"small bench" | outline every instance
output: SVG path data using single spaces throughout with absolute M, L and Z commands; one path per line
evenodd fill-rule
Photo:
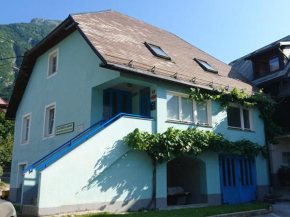
M 187 199 L 190 192 L 185 191 L 182 187 L 178 186 L 176 187 L 168 187 L 167 192 L 169 203 L 169 204 L 174 205 L 174 204 L 170 204 L 174 202 L 175 202 L 175 206 L 176 205 L 186 205 L 187 203 Z

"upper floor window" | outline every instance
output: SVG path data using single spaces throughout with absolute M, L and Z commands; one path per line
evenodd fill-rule
M 253 130 L 252 122 L 251 117 L 252 119 L 250 109 L 242 107 L 243 106 L 234 105 L 230 105 L 229 107 L 228 105 L 227 112 L 228 125 L 229 127 L 238 128 L 244 130 Z
M 186 95 L 180 94 L 169 93 L 171 92 L 167 93 L 167 119 L 170 120 L 175 120 L 187 122 L 191 122 L 197 124 L 201 124 L 210 125 L 209 120 L 209 101 L 203 101 L 197 102 L 190 100 Z
M 57 73 L 58 65 L 58 49 L 55 50 L 49 54 L 48 63 L 48 77 L 52 77 L 51 76 L 56 74 Z
M 29 142 L 30 132 L 31 117 L 31 113 L 24 115 L 22 120 L 22 124 L 21 139 L 21 144 L 25 144 Z
M 150 44 L 146 42 L 145 43 L 145 44 L 149 50 L 150 50 L 152 54 L 158 57 L 159 57 L 170 60 L 172 59 L 161 49 L 162 48 L 156 45 Z
M 54 135 L 55 121 L 55 111 L 56 105 L 54 102 L 53 104 L 46 106 L 45 111 L 44 129 L 44 137 L 50 137 Z
M 280 68 L 279 65 L 279 58 L 277 57 L 273 57 L 275 58 L 271 58 L 269 61 L 269 65 L 270 71 L 271 72 L 278 70 Z

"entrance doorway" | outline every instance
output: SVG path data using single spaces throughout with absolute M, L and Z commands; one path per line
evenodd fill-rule
M 150 115 L 150 88 L 145 88 L 147 89 L 144 89 L 140 91 L 141 99 L 141 107 L 140 111 L 141 115 L 149 117 Z
M 203 163 L 194 159 L 193 157 L 186 157 L 182 156 L 184 157 L 179 157 L 174 159 L 167 163 L 167 205 L 175 205 L 196 204 L 206 202 L 202 200 L 202 194 L 201 189 L 205 187 L 204 185 L 206 185 L 204 177 L 205 173 L 204 168 L 202 165 Z
M 105 89 L 104 92 L 103 102 L 104 106 L 104 120 L 108 120 L 120 113 L 132 113 L 132 97 L 130 92 L 114 89 Z
M 256 200 L 256 191 L 255 168 L 255 164 L 254 159 L 241 156 L 227 155 L 223 155 L 225 156 L 220 156 L 219 160 L 220 170 L 220 179 L 222 198 L 222 203 L 227 204 L 232 204 L 247 203 Z

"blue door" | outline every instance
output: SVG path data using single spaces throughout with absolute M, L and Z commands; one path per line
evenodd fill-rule
M 103 117 L 104 115 L 104 120 L 108 120 L 120 113 L 132 113 L 132 100 L 131 93 L 129 92 L 113 89 L 108 89 L 104 90 L 103 98 L 104 112 Z
M 141 99 L 140 107 L 141 107 L 140 111 L 141 115 L 150 117 L 150 88 L 145 88 L 147 89 L 144 89 L 140 91 Z
M 242 156 L 224 155 L 219 157 L 220 173 L 220 179 L 222 199 L 222 203 L 227 204 L 232 204 L 247 203 L 256 200 L 256 190 L 255 169 L 254 160 L 251 158 L 246 158 Z

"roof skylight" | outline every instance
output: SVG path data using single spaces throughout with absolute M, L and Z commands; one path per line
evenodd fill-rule
M 219 72 L 215 69 L 208 63 L 206 61 L 194 58 L 194 59 L 204 70 L 210 72 L 217 73 Z
M 172 59 L 161 49 L 161 47 L 145 42 L 145 44 L 147 47 L 152 53 L 154 55 L 158 57 L 159 57 L 170 60 Z

